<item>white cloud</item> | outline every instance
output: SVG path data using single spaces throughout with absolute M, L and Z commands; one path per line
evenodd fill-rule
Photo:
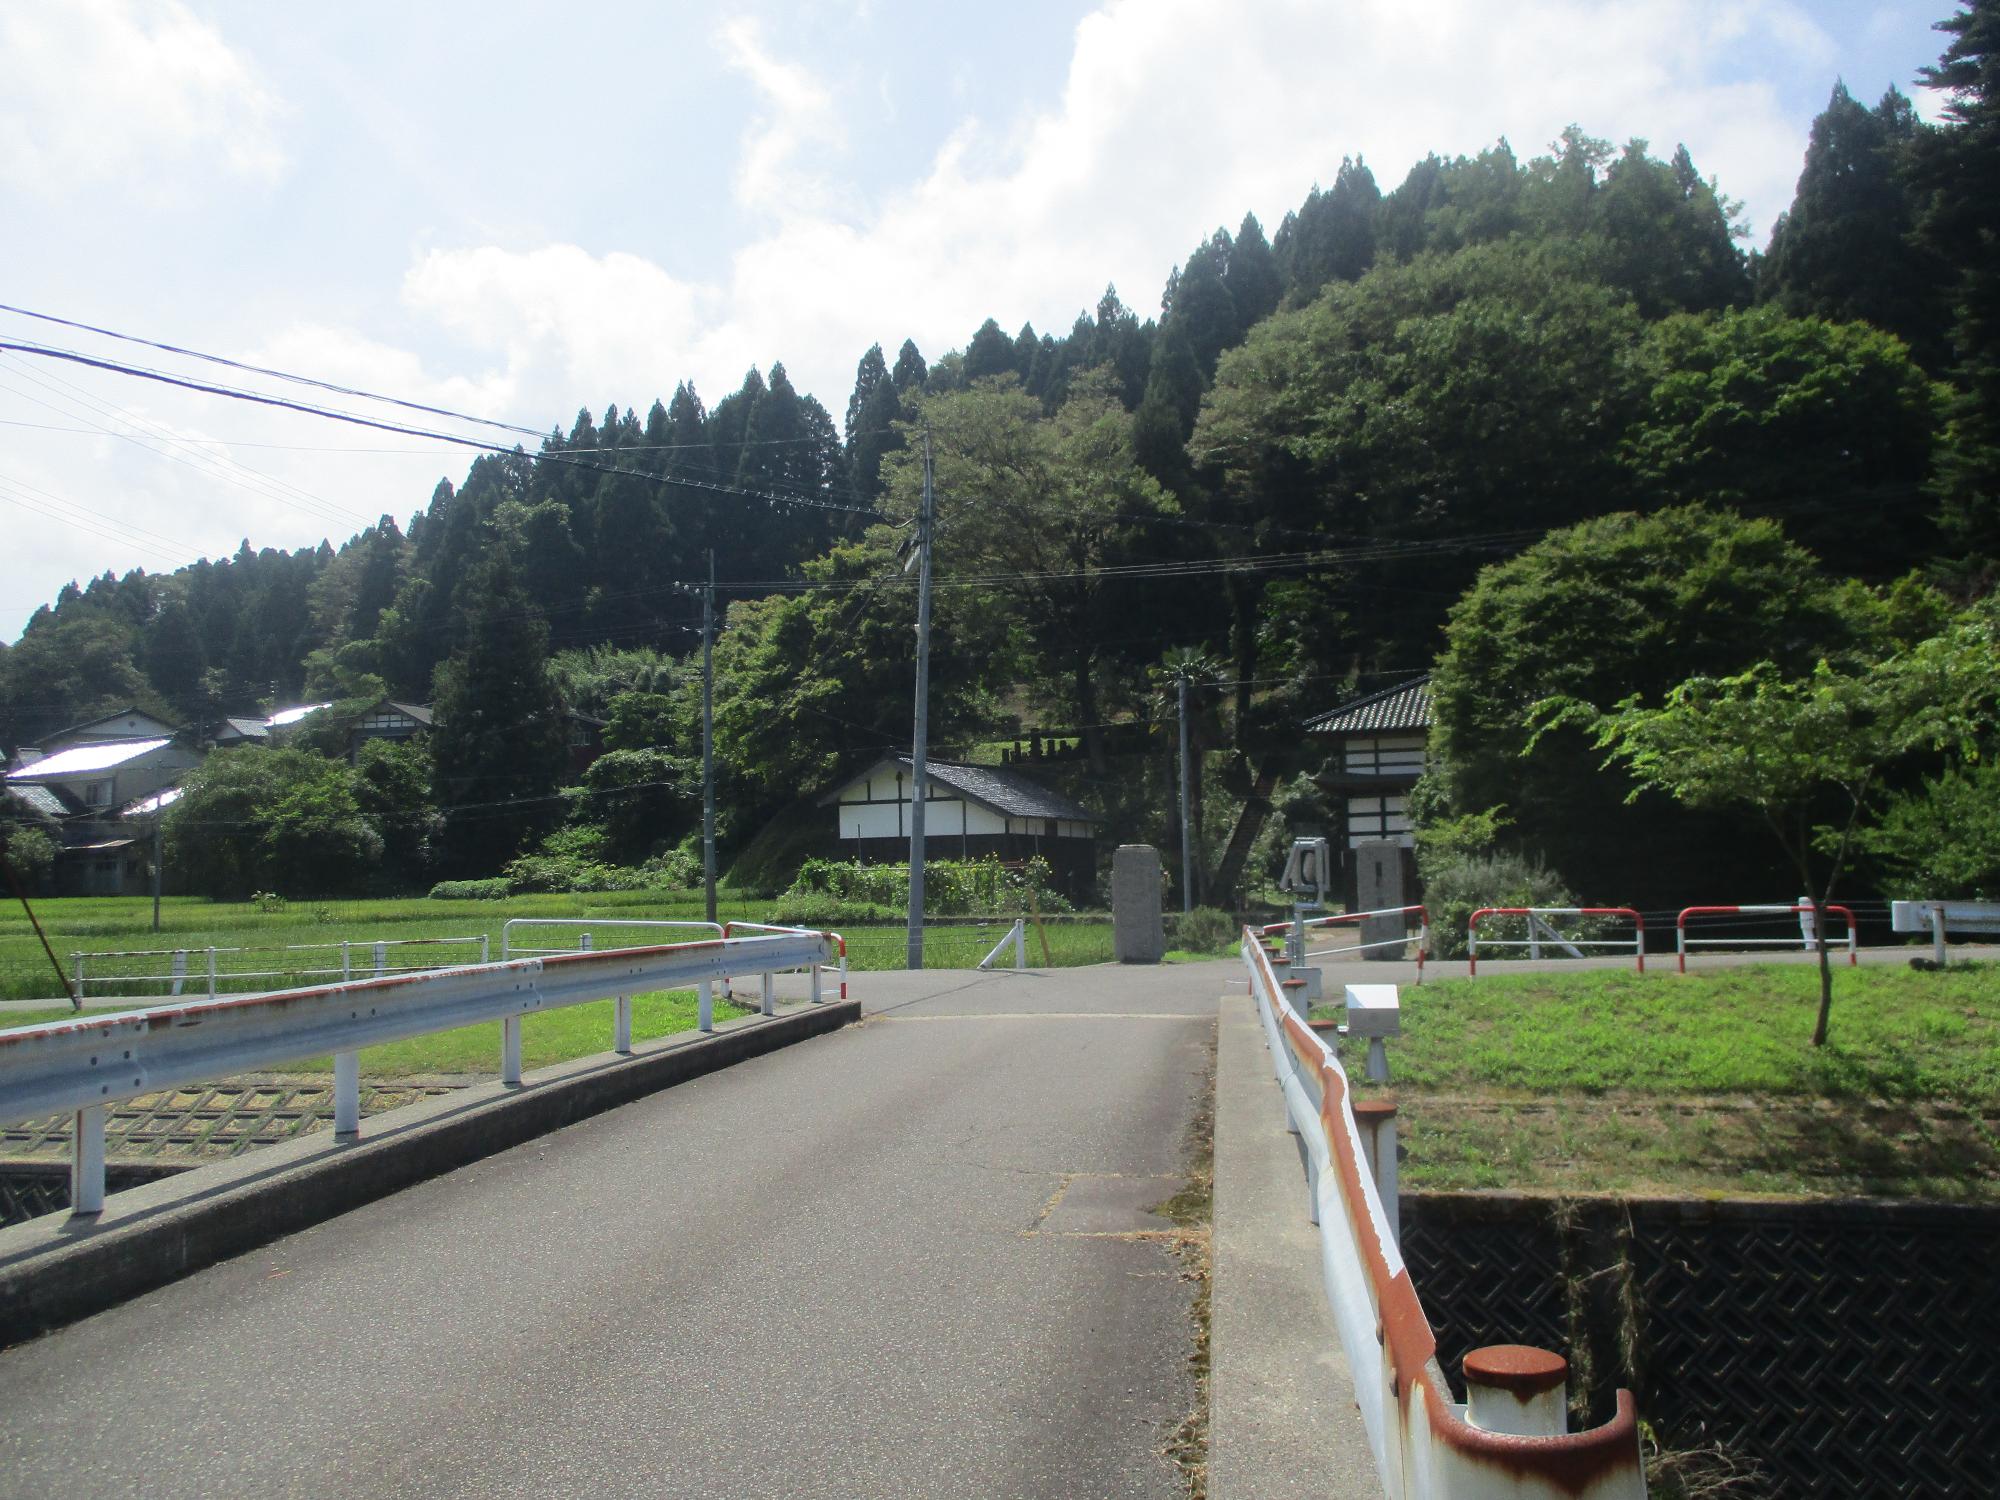
M 45 194 L 116 178 L 139 192 L 153 192 L 158 168 L 209 159 L 234 177 L 268 182 L 281 174 L 285 158 L 271 126 L 279 105 L 251 67 L 215 30 L 174 0 L 142 5 L 133 0 L 13 0 L 0 11 L 0 179 Z
M 1616 142 L 1643 135 L 1660 155 L 1687 141 L 1698 165 L 1746 203 L 1759 235 L 1789 199 L 1806 131 L 1779 103 L 1778 78 L 1827 63 L 1832 44 L 1804 7 L 1789 0 L 1630 0 L 1624 4 L 1531 0 L 1501 9 L 1479 0 L 1437 0 L 1416 12 L 1395 0 L 1289 0 L 1229 9 L 1198 0 L 1111 0 L 1078 25 L 1065 88 L 1055 106 L 1000 133 L 967 117 L 942 142 L 927 173 L 868 206 L 819 190 L 803 159 L 834 145 L 832 91 L 800 64 L 780 58 L 751 21 L 729 22 L 717 36 L 727 61 L 753 81 L 765 106 L 744 132 L 738 195 L 776 214 L 768 230 L 736 250 L 726 285 L 697 286 L 638 256 L 559 245 L 525 252 L 489 247 L 429 252 L 406 277 L 404 302 L 502 364 L 492 381 L 521 401 L 644 401 L 691 375 L 711 401 L 735 386 L 748 365 L 783 358 L 796 382 L 838 410 L 864 347 L 912 335 L 932 357 L 963 342 L 985 315 L 1061 333 L 1110 280 L 1141 315 L 1151 314 L 1168 270 L 1208 231 L 1256 210 L 1269 232 L 1315 179 L 1329 183 L 1343 154 L 1364 154 L 1387 191 L 1424 152 L 1473 153 L 1505 135 L 1523 157 L 1539 152 L 1571 121 Z
M 807 167 L 803 159 L 814 151 L 833 152 L 844 143 L 844 132 L 830 91 L 803 66 L 778 59 L 766 46 L 760 25 L 752 19 L 740 16 L 721 25 L 716 37 L 730 66 L 747 77 L 760 95 L 761 111 L 744 134 L 742 156 L 735 184 L 736 198 L 747 207 L 786 217 L 825 206 L 832 196 L 832 187 Z
M 597 257 L 574 245 L 553 245 L 522 253 L 493 247 L 430 251 L 404 277 L 404 305 L 449 330 L 473 349 L 502 360 L 503 370 L 482 375 L 475 384 L 488 394 L 479 408 L 484 415 L 495 402 L 518 413 L 566 413 L 571 405 L 642 402 L 667 393 L 686 373 L 685 352 L 701 334 L 708 300 L 702 291 L 638 256 L 616 252 Z

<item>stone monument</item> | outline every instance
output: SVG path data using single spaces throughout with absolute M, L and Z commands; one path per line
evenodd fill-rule
M 1378 911 L 1406 905 L 1406 870 L 1411 851 L 1392 841 L 1361 842 L 1351 852 L 1356 874 L 1357 911 Z M 1358 942 L 1392 944 L 1384 947 L 1367 949 L 1361 956 L 1366 960 L 1395 961 L 1404 958 L 1407 944 L 1399 941 L 1406 932 L 1406 920 L 1400 915 L 1366 919 L 1359 924 Z
M 1114 923 L 1114 954 L 1120 963 L 1159 964 L 1164 958 L 1165 944 L 1162 914 L 1162 863 L 1158 850 L 1148 845 L 1119 845 L 1114 854 L 1111 886 Z

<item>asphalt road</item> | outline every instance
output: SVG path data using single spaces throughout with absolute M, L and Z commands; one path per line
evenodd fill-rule
M 1238 962 L 1158 969 L 1091 968 L 1045 975 L 865 974 L 854 985 L 872 1014 L 859 1026 L 709 1076 L 494 1157 L 0 1355 L 0 1496 L 328 1495 L 1171 1497 L 1185 1492 L 1160 1450 L 1189 1406 L 1190 1286 L 1150 1207 L 1181 1187 L 1187 1130 L 1211 1064 L 1217 999 Z

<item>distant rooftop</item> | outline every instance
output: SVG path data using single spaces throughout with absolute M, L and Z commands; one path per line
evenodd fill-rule
M 170 745 L 171 739 L 159 738 L 146 740 L 120 740 L 84 743 L 42 758 L 7 774 L 8 781 L 46 780 L 111 769 Z
M 278 710 L 262 722 L 267 729 L 273 729 L 287 727 L 300 721 L 310 715 L 332 705 L 323 702 Z
M 1018 772 L 991 767 L 927 761 L 927 775 L 930 780 L 1006 816 L 1099 824 L 1103 820 L 1066 796 L 1045 787 Z M 901 756 L 879 762 L 879 766 L 895 765 L 907 771 L 912 766 L 911 757 Z M 838 801 L 838 790 L 821 799 L 822 806 Z
M 184 788 L 176 786 L 166 788 L 152 795 L 129 804 L 120 811 L 120 818 L 143 817 L 155 815 L 174 803 L 183 795 Z
M 1354 700 L 1306 722 L 1305 728 L 1308 733 L 1347 735 L 1392 732 L 1425 732 L 1433 723 L 1429 676 L 1423 676 Z

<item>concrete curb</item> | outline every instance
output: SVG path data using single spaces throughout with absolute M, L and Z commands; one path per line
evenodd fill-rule
M 754 1016 L 723 1023 L 712 1036 L 684 1033 L 637 1046 L 632 1057 L 600 1056 L 535 1071 L 520 1088 L 482 1084 L 364 1120 L 360 1138 L 345 1142 L 321 1131 L 112 1196 L 95 1223 L 54 1214 L 0 1231 L 0 1348 L 49 1331 L 237 1254 L 539 1136 L 652 1093 L 860 1020 L 858 1000 L 804 1007 L 776 1018 Z
M 1318 1232 L 1308 1220 L 1306 1179 L 1298 1145 L 1283 1124 L 1283 1101 L 1252 1001 L 1239 994 L 1221 999 L 1218 1032 L 1213 1227 L 1209 1495 L 1214 1500 L 1379 1500 L 1383 1492 L 1353 1393 L 1353 1384 L 1323 1286 Z

